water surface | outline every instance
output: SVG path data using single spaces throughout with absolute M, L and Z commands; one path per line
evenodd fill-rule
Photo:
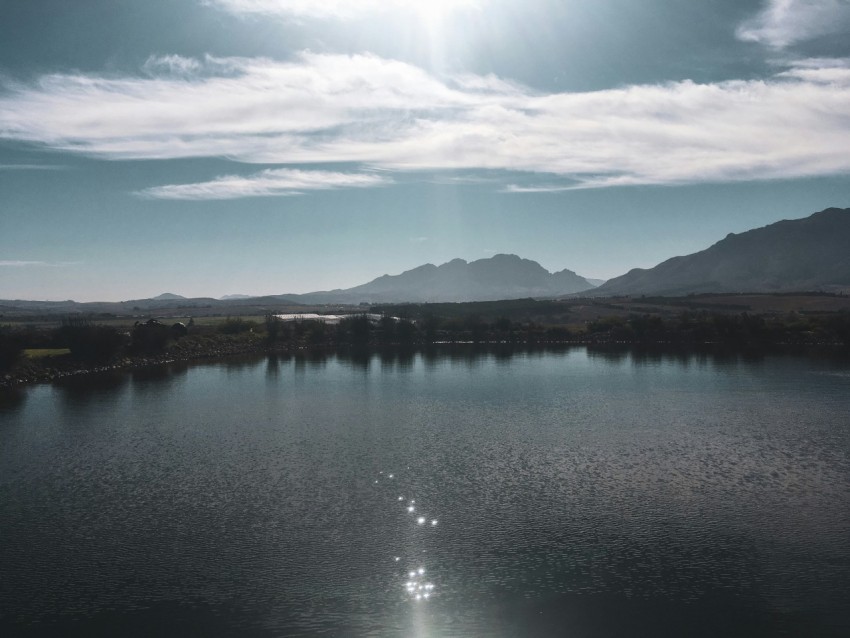
M 5 635 L 440 636 L 850 636 L 850 364 L 846 360 L 803 356 L 726 357 L 575 350 L 479 352 L 472 350 L 249 359 L 201 365 L 180 364 L 33 387 L 0 399 L 0 627 Z

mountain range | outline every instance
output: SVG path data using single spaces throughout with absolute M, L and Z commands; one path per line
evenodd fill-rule
M 842 291 L 850 289 L 850 209 L 829 208 L 802 219 L 786 220 L 738 234 L 733 233 L 706 249 L 690 255 L 671 258 L 650 269 L 634 269 L 623 275 L 610 280 L 592 291 L 592 296 L 641 295 L 662 295 L 673 296 L 712 292 L 755 292 Z
M 829 208 L 802 219 L 786 220 L 738 234 L 733 233 L 703 251 L 669 259 L 650 269 L 634 269 L 605 283 L 584 278 L 569 270 L 551 273 L 536 262 L 513 255 L 501 254 L 471 262 L 455 259 L 441 265 L 426 264 L 397 275 L 384 275 L 354 288 L 307 293 L 262 296 L 229 295 L 221 299 L 203 298 L 188 299 L 173 293 L 164 293 L 154 298 L 119 302 L 90 302 L 0 301 L 0 314 L 113 313 L 118 314 L 161 313 L 166 310 L 182 309 L 187 314 L 216 313 L 250 311 L 258 315 L 282 305 L 341 305 L 367 303 L 486 301 L 534 297 L 663 295 L 674 296 L 703 293 L 770 293 L 814 291 L 833 292 L 850 292 L 850 209 Z
M 384 275 L 365 284 L 348 289 L 285 296 L 300 303 L 343 304 L 359 303 L 491 301 L 495 300 L 530 297 L 558 297 L 595 288 L 588 280 L 567 269 L 552 273 L 534 261 L 507 254 L 498 254 L 490 258 L 468 262 L 462 259 L 455 259 L 438 266 L 429 263 L 396 275 Z

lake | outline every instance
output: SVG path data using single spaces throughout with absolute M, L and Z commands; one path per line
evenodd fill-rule
M 420 352 L 264 357 L 167 366 L 71 379 L 0 394 L 0 632 L 5 636 L 703 636 L 848 636 L 850 626 L 850 359 L 823 355 L 718 355 L 572 349 L 486 351 L 469 347 Z

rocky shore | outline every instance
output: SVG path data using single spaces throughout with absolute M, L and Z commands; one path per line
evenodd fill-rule
M 49 356 L 38 359 L 23 358 L 10 370 L 0 374 L 0 388 L 27 384 L 51 382 L 67 377 L 123 369 L 132 369 L 183 361 L 222 357 L 271 351 L 261 338 L 228 337 L 224 335 L 199 339 L 188 339 L 175 343 L 166 351 L 160 354 L 123 356 L 104 362 L 87 362 L 74 359 L 68 355 L 56 356 Z

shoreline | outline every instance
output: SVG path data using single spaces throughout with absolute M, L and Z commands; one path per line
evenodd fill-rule
M 130 370 L 182 361 L 201 360 L 211 358 L 235 356 L 254 353 L 260 354 L 267 351 L 267 347 L 260 343 L 230 343 L 218 341 L 203 348 L 194 348 L 186 353 L 173 350 L 157 355 L 145 355 L 125 356 L 106 362 L 86 362 L 72 359 L 68 354 L 58 358 L 49 356 L 42 359 L 23 362 L 0 376 L 0 388 L 10 388 L 42 383 L 49 383 L 65 378 L 118 370 Z
M 298 353 L 324 352 L 337 353 L 344 350 L 355 350 L 376 354 L 389 349 L 420 350 L 432 348 L 524 349 L 587 347 L 602 352 L 613 352 L 627 350 L 699 354 L 745 355 L 790 352 L 810 352 L 817 350 L 850 357 L 850 350 L 846 345 L 838 343 L 810 344 L 731 344 L 719 342 L 696 343 L 601 341 L 587 340 L 553 341 L 442 341 L 429 343 L 401 344 L 396 343 L 355 345 L 351 344 L 267 344 L 260 340 L 250 342 L 217 339 L 210 343 L 203 344 L 193 343 L 191 348 L 182 351 L 176 349 L 157 355 L 124 356 L 108 362 L 85 362 L 72 359 L 69 355 L 24 361 L 0 376 L 0 389 L 9 389 L 44 383 L 50 383 L 63 379 L 120 370 L 132 370 L 179 362 L 187 362 L 252 355 L 292 355 Z

